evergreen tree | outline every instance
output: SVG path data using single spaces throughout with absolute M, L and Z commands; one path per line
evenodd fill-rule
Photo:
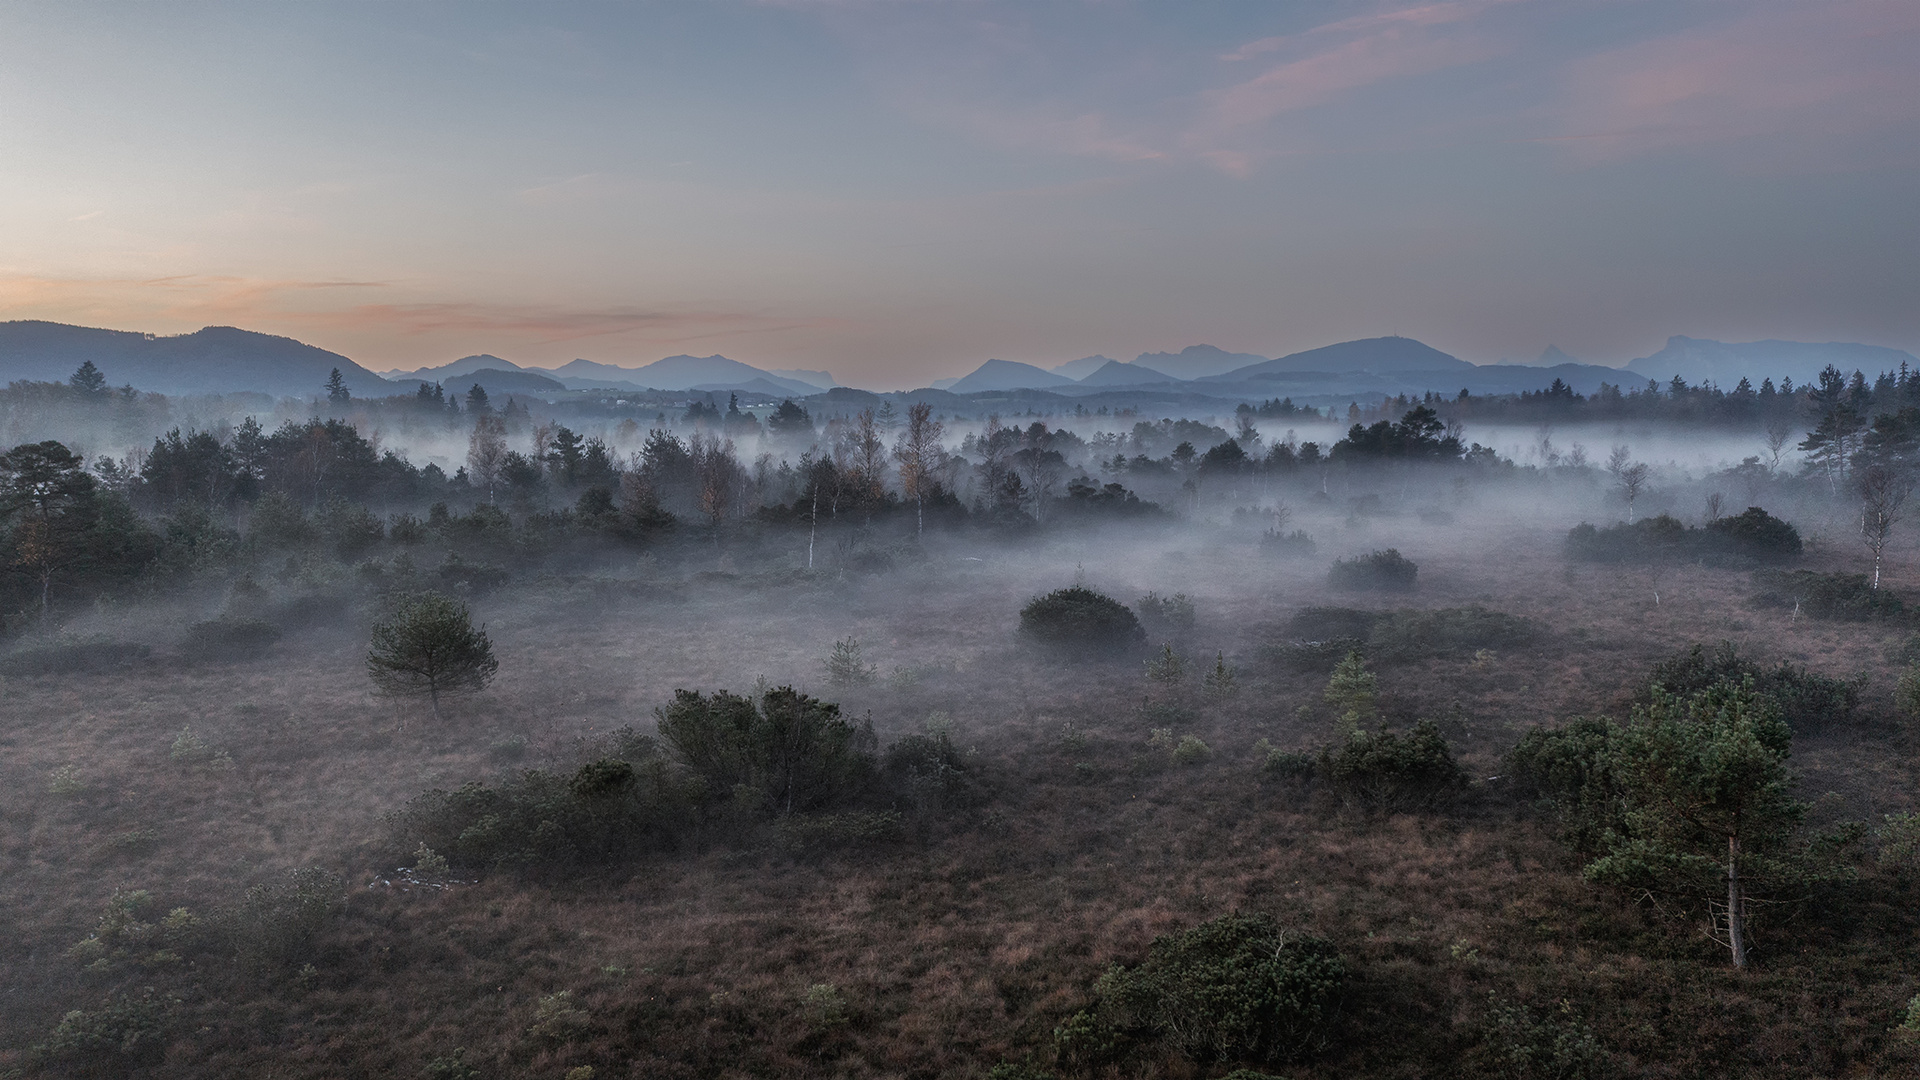
M 105 377 L 91 360 L 86 360 L 69 379 L 69 384 L 73 389 L 91 397 L 105 397 L 109 391 Z
M 1724 887 L 1727 942 L 1736 968 L 1748 965 L 1746 905 L 1753 887 L 1807 879 L 1806 868 L 1788 848 L 1808 808 L 1790 795 L 1792 779 L 1786 767 L 1792 733 L 1774 705 L 1748 681 L 1743 684 L 1724 683 L 1682 699 L 1655 688 L 1652 706 L 1637 710 L 1630 723 L 1613 730 L 1607 742 L 1607 769 L 1618 790 L 1624 828 L 1606 834 L 1607 852 L 1585 869 L 1588 878 L 1633 888 L 1710 897 Z
M 330 376 L 325 386 L 329 402 L 335 405 L 343 405 L 350 401 L 351 395 L 345 384 L 341 370 L 337 367 L 332 369 Z
M 479 692 L 489 684 L 499 669 L 484 627 L 475 628 L 467 607 L 446 596 L 428 592 L 404 601 L 392 617 L 375 625 L 366 659 L 370 677 L 382 692 L 396 697 L 427 696 L 437 718 L 442 695 Z

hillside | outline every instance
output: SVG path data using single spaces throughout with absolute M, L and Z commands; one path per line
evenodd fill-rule
M 209 327 L 181 336 L 161 336 L 40 321 L 0 322 L 0 381 L 34 380 L 60 381 L 91 359 L 110 383 L 170 394 L 195 394 L 252 391 L 292 397 L 307 397 L 321 393 L 331 371 L 338 367 L 349 390 L 357 396 L 383 396 L 399 389 L 345 356 L 288 338 L 227 327 Z

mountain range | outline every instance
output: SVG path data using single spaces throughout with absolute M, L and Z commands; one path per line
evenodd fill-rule
M 1741 378 L 1810 381 L 1828 364 L 1870 375 L 1920 363 L 1903 350 L 1852 343 L 1801 343 L 1771 340 L 1735 344 L 1675 335 L 1660 351 L 1617 368 L 1578 362 L 1551 345 L 1535 364 L 1473 364 L 1411 338 L 1390 336 L 1353 340 L 1271 358 L 1199 344 L 1174 352 L 1143 353 L 1130 362 L 1092 355 L 1051 368 L 993 358 L 960 378 L 935 382 L 932 389 L 957 395 L 1041 392 L 1076 397 L 1100 394 L 1155 398 L 1337 398 L 1433 392 L 1495 394 L 1541 389 L 1558 377 L 1578 392 L 1591 393 L 1603 382 L 1629 386 L 1674 378 L 1729 387 Z M 93 361 L 110 383 L 171 394 L 254 392 L 297 398 L 317 397 L 335 368 L 356 397 L 409 393 L 419 381 L 437 382 L 458 393 L 477 382 L 493 393 L 549 394 L 582 389 L 738 392 L 764 398 L 852 394 L 825 371 L 759 368 L 724 356 L 675 355 L 634 368 L 577 359 L 556 369 L 528 368 L 484 352 L 383 378 L 345 356 L 288 338 L 223 326 L 167 336 L 30 321 L 0 322 L 0 380 L 65 380 L 83 361 Z

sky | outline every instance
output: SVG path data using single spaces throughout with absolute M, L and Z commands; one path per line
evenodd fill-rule
M 296 337 L 386 371 L 488 352 L 534 367 L 583 358 L 632 367 L 674 353 L 721 353 L 762 367 L 819 369 L 874 389 L 915 387 L 995 357 L 1050 366 L 1093 353 L 1123 358 L 1200 343 L 1271 356 L 1358 337 L 1403 333 L 1474 362 L 1535 358 L 1550 343 L 1588 362 L 1619 364 L 1659 349 L 1667 337 L 1860 341 L 1920 351 L 1920 3 L 1908 0 L 1284 2 L 1072 3 L 0 3 L 0 315 L 172 334 L 225 324 Z

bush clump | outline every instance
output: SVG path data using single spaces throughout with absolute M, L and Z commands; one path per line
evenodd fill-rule
M 1760 507 L 1750 507 L 1740 514 L 1720 518 L 1708 524 L 1704 530 L 1709 539 L 1708 547 L 1716 547 L 1727 553 L 1763 562 L 1786 562 L 1800 557 L 1804 549 L 1801 537 L 1793 525 L 1770 514 Z
M 19 649 L 0 660 L 0 674 L 13 675 L 71 674 L 108 672 L 128 667 L 149 656 L 152 648 L 142 644 L 99 641 L 75 641 Z
M 1858 706 L 1859 688 L 1855 683 L 1798 669 L 1784 662 L 1770 669 L 1740 656 L 1731 642 L 1723 642 L 1711 651 L 1699 643 L 1655 665 L 1648 683 L 1635 700 L 1637 704 L 1650 705 L 1656 690 L 1686 698 L 1718 686 L 1736 687 L 1750 680 L 1754 690 L 1770 702 L 1795 733 L 1805 734 L 1852 718 Z
M 1473 605 L 1461 608 L 1381 612 L 1339 607 L 1311 607 L 1301 610 L 1284 626 L 1288 639 L 1272 649 L 1277 660 L 1302 671 L 1327 671 L 1352 651 L 1385 662 L 1413 662 L 1431 657 L 1526 645 L 1537 639 L 1541 628 L 1531 620 Z
M 1358 556 L 1350 560 L 1337 560 L 1330 569 L 1329 580 L 1334 587 L 1353 591 L 1410 591 L 1415 588 L 1418 566 L 1395 549 L 1389 548 Z
M 1906 604 L 1888 589 L 1874 589 L 1865 574 L 1825 573 L 1802 571 L 1761 571 L 1754 575 L 1755 582 L 1763 591 L 1754 599 L 1757 606 L 1790 609 L 1797 614 L 1838 621 L 1875 621 L 1900 618 L 1906 614 Z
M 1156 638 L 1177 637 L 1192 633 L 1197 621 L 1196 606 L 1184 592 L 1164 597 L 1150 591 L 1138 600 L 1134 607 L 1143 629 Z
M 1342 744 L 1322 750 L 1318 770 L 1322 779 L 1348 804 L 1381 813 L 1407 812 L 1432 808 L 1456 796 L 1466 785 L 1466 778 L 1435 723 L 1422 719 L 1402 736 L 1385 730 L 1353 732 Z
M 1368 638 L 1368 653 L 1381 661 L 1410 661 L 1437 655 L 1525 645 L 1538 635 L 1538 626 L 1526 619 L 1472 605 L 1467 607 L 1429 610 L 1405 610 L 1394 612 L 1375 622 Z
M 256 659 L 266 654 L 282 635 L 278 627 L 264 620 L 249 618 L 221 618 L 195 623 L 189 628 L 182 651 L 192 659 L 204 661 L 227 661 Z
M 414 798 L 393 819 L 396 849 L 424 844 L 453 866 L 471 869 L 551 869 L 579 863 L 600 862 L 641 851 L 672 846 L 677 825 L 687 817 L 690 799 L 656 755 L 636 762 L 608 756 L 584 764 L 571 776 L 544 770 L 527 770 L 497 788 L 474 782 L 452 791 L 434 790 Z
M 1317 936 L 1284 930 L 1269 914 L 1231 914 L 1155 940 L 1145 961 L 1134 968 L 1112 967 L 1096 984 L 1100 1019 L 1123 1036 L 1160 1043 L 1202 1064 L 1220 1061 L 1264 1063 L 1294 1060 L 1320 1049 L 1345 983 L 1347 966 L 1331 944 Z
M 1568 532 L 1565 548 L 1568 557 L 1580 561 L 1611 563 L 1649 563 L 1696 559 L 1716 565 L 1778 564 L 1799 558 L 1805 547 L 1795 527 L 1755 506 L 1738 515 L 1719 518 L 1701 528 L 1690 527 L 1667 514 L 1663 514 L 1599 528 L 1584 522 Z
M 694 691 L 676 690 L 674 701 L 656 712 L 661 734 L 704 785 L 703 801 L 725 800 L 774 816 L 824 809 L 860 795 L 876 772 L 875 738 L 870 723 L 857 725 L 843 717 L 837 704 L 822 702 L 784 685 L 753 699 L 718 690 L 710 696 Z
M 1124 651 L 1145 641 L 1145 632 L 1134 612 L 1112 598 L 1080 586 L 1053 591 L 1030 602 L 1020 612 L 1020 633 L 1033 641 L 1060 651 L 1085 654 L 1098 654 Z

